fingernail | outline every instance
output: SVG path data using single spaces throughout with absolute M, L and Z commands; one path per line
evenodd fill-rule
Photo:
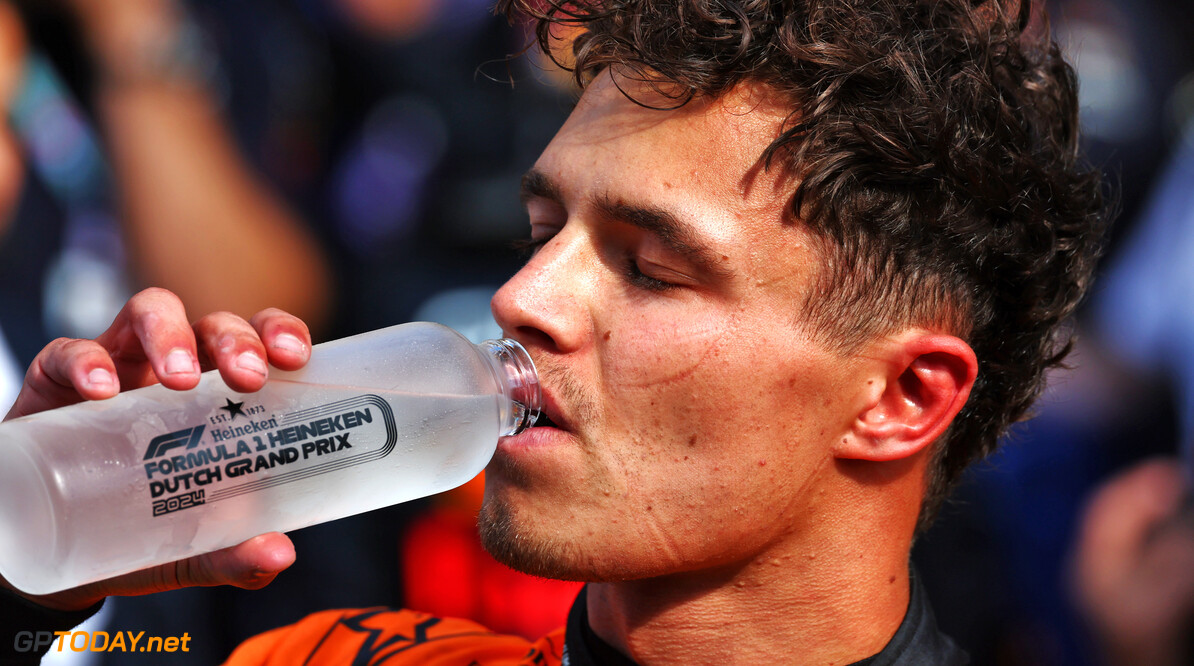
M 106 369 L 96 368 L 89 372 L 87 376 L 87 385 L 91 388 L 108 388 L 115 384 L 114 376 Z
M 195 362 L 190 353 L 183 349 L 175 349 L 168 354 L 165 360 L 165 370 L 167 374 L 186 374 L 195 373 L 197 370 Z
M 237 358 L 235 364 L 237 368 L 253 372 L 260 375 L 265 376 L 267 372 L 267 368 L 265 362 L 256 354 L 252 352 L 243 352 Z
M 306 344 L 301 341 L 298 337 L 288 333 L 283 333 L 275 337 L 273 344 L 274 348 L 298 354 L 303 354 L 306 350 Z

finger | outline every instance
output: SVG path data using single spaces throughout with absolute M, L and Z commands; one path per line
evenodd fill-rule
M 93 340 L 63 339 L 48 347 L 38 356 L 30 367 L 29 374 L 41 375 L 30 379 L 38 383 L 67 388 L 77 393 L 82 399 L 93 400 L 111 398 L 119 392 L 119 382 L 115 374 L 115 366 L 107 350 Z
M 98 337 L 97 341 L 110 350 L 116 361 L 121 380 L 126 386 L 135 385 L 136 377 L 126 378 L 123 371 L 133 372 L 134 368 L 121 368 L 123 361 L 134 365 L 139 361 L 147 361 L 156 379 L 169 388 L 181 390 L 192 388 L 197 384 L 200 372 L 194 335 L 181 300 L 171 292 L 158 288 L 150 288 L 136 294 L 127 302 L 110 328 Z
M 22 595 L 41 605 L 62 610 L 75 610 L 85 608 L 108 596 L 137 596 L 190 587 L 228 585 L 249 589 L 257 589 L 266 585 L 295 561 L 294 545 L 286 535 L 274 532 L 258 536 L 236 546 L 135 572 L 49 595 Z
M 259 390 L 265 383 L 268 373 L 265 347 L 254 328 L 242 318 L 229 312 L 220 312 L 207 315 L 195 322 L 194 329 L 201 357 L 205 366 L 218 368 L 225 383 L 235 391 L 248 392 Z
M 308 327 L 301 319 L 274 307 L 262 311 L 253 316 L 250 321 L 264 343 L 268 353 L 269 363 L 282 370 L 297 370 L 307 363 L 310 357 L 312 341 Z
M 174 564 L 175 571 L 173 585 L 180 587 L 230 585 L 247 589 L 258 589 L 265 586 L 296 560 L 293 544 L 285 534 L 275 532 L 258 536 L 236 546 L 180 561 Z
M 82 400 L 94 400 L 110 398 L 119 393 L 119 384 L 112 359 L 104 348 L 94 341 L 62 338 L 49 343 L 35 358 L 26 374 L 21 391 L 9 414 L 12 418 L 76 403 Z

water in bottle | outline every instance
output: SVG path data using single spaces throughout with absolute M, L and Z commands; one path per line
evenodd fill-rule
M 445 326 L 417 322 L 314 346 L 309 364 L 297 372 L 272 371 L 263 390 L 242 394 L 228 389 L 215 371 L 204 373 L 196 390 L 172 391 L 157 385 L 124 393 L 110 400 L 83 403 L 0 423 L 0 574 L 27 593 L 44 594 L 229 546 L 265 532 L 291 530 L 429 495 L 461 485 L 481 471 L 494 453 L 498 439 L 531 426 L 542 402 L 537 377 L 526 350 L 512 340 L 495 340 L 475 345 Z

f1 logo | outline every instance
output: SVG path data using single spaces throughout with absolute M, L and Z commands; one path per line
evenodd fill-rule
M 205 429 L 205 425 L 200 425 L 192 428 L 188 428 L 158 436 L 151 440 L 143 460 L 147 460 L 164 455 L 170 450 L 176 448 L 192 449 L 196 447 Z

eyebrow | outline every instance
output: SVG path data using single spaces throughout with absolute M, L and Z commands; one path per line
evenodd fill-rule
M 521 180 L 520 197 L 523 204 L 533 198 L 543 198 L 559 204 L 563 204 L 561 190 L 556 183 L 542 171 L 532 168 L 524 174 Z
M 603 217 L 639 228 L 654 235 L 670 250 L 684 257 L 700 269 L 718 278 L 728 278 L 733 274 L 718 260 L 720 256 L 711 251 L 697 236 L 690 225 L 683 223 L 676 215 L 662 208 L 627 203 L 607 193 L 594 196 L 592 203 Z M 562 205 L 563 199 L 559 185 L 546 174 L 536 169 L 530 169 L 522 178 L 520 197 L 524 204 L 532 198 L 542 198 Z

